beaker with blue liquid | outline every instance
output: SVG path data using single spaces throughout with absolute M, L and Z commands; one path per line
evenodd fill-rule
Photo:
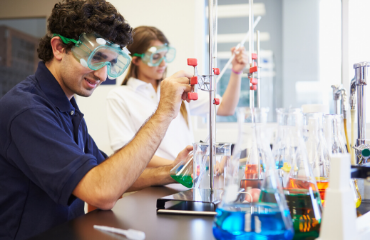
M 257 134 L 258 128 L 252 123 L 253 127 L 251 133 L 258 143 L 258 155 L 264 153 L 264 164 L 263 179 L 260 188 L 249 186 L 245 188 L 240 188 L 240 175 L 238 172 L 241 158 L 241 154 L 247 146 L 243 145 L 246 136 L 243 132 L 245 110 L 238 109 L 239 137 L 235 146 L 233 154 L 230 160 L 226 171 L 225 186 L 221 202 L 216 210 L 217 214 L 214 220 L 213 229 L 213 234 L 215 238 L 219 240 L 224 239 L 262 240 L 289 240 L 293 239 L 294 233 L 292 221 L 289 209 L 286 202 L 282 186 L 273 159 L 271 150 L 268 142 L 263 139 L 261 134 Z M 266 194 L 274 199 L 270 199 L 265 202 L 261 196 Z

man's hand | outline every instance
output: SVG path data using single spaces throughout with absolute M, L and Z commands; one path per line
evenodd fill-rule
M 172 168 L 178 164 L 178 163 L 186 158 L 193 149 L 193 146 L 189 145 L 187 146 L 178 154 L 176 158 L 173 162 L 172 164 Z
M 160 101 L 158 107 L 157 114 L 159 110 L 159 112 L 165 114 L 168 118 L 173 119 L 177 116 L 181 106 L 182 100 L 187 100 L 187 92 L 191 92 L 191 86 L 189 83 L 189 79 L 192 75 L 184 71 L 180 71 L 165 79 L 161 81 L 161 92 Z
M 233 71 L 237 72 L 241 72 L 245 67 L 248 63 L 248 57 L 244 49 L 244 47 L 239 48 L 236 52 L 234 46 L 231 50 L 232 54 L 233 53 L 235 52 L 235 56 L 233 60 L 232 61 L 232 67 Z

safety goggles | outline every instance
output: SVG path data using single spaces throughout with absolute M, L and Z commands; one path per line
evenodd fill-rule
M 129 51 L 125 48 L 121 49 L 119 45 L 110 42 L 104 39 L 98 35 L 94 33 L 82 33 L 80 36 L 78 42 L 74 39 L 67 38 L 62 36 L 58 34 L 54 34 L 53 36 L 59 36 L 64 43 L 67 44 L 71 42 L 75 43 L 71 50 L 76 59 L 85 67 L 87 67 L 93 70 L 97 70 L 107 65 L 107 73 L 109 78 L 113 79 L 123 74 L 129 65 L 131 60 Z
M 160 65 L 160 64 L 163 60 L 167 63 L 171 63 L 175 58 L 176 54 L 176 52 L 175 48 L 167 46 L 167 44 L 165 44 L 161 46 L 153 46 L 149 48 L 146 52 L 142 54 L 134 53 L 133 56 L 136 56 L 141 58 L 143 62 L 149 66 L 153 66 L 152 67 Z

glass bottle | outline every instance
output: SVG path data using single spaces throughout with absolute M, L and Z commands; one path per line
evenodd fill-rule
M 260 189 L 251 187 L 244 189 L 240 189 L 239 164 L 241 161 L 243 151 L 245 150 L 247 141 L 245 140 L 248 136 L 242 130 L 245 118 L 245 111 L 238 111 L 239 136 L 236 144 L 226 172 L 226 183 L 221 202 L 216 210 L 217 214 L 214 220 L 213 229 L 213 234 L 216 239 L 237 239 L 254 240 L 258 239 L 273 240 L 292 240 L 294 233 L 291 218 L 280 181 L 273 160 L 271 150 L 267 141 L 259 134 L 257 134 L 257 128 L 252 122 L 252 132 L 248 135 L 253 135 L 260 148 L 264 149 L 265 156 L 264 159 L 264 177 Z M 264 200 L 261 193 L 270 198 Z
M 303 112 L 299 109 L 277 109 L 278 117 L 278 136 L 274 145 L 274 157 L 276 165 L 279 169 L 283 182 L 284 192 L 291 215 L 295 234 L 293 239 L 314 239 L 318 237 L 320 228 L 321 220 L 322 207 L 320 195 L 312 169 L 308 161 L 308 157 L 303 135 Z
M 323 133 L 322 124 L 323 126 L 323 113 L 305 113 L 305 121 L 306 145 L 308 156 L 308 161 L 312 168 L 314 177 L 315 177 L 320 195 L 321 201 L 324 206 L 325 199 L 325 191 L 328 186 L 329 182 L 329 153 Z

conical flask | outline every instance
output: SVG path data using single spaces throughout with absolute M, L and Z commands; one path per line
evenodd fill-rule
M 285 185 L 289 179 L 289 172 L 291 171 L 292 165 L 296 160 L 295 158 L 301 156 L 301 154 L 297 154 L 297 151 L 301 151 L 301 148 L 297 148 L 297 144 L 299 144 L 299 140 L 303 133 L 303 128 L 302 130 L 303 122 L 303 114 L 301 109 L 297 108 L 292 108 L 286 109 L 278 108 L 277 110 L 276 108 L 278 125 L 277 136 L 273 145 L 273 155 L 275 160 L 276 168 L 279 169 L 279 174 Z
M 191 174 L 193 173 L 193 152 L 191 151 L 185 159 L 181 161 L 173 167 L 170 171 L 170 175 L 172 178 L 186 187 L 191 188 L 193 187 L 193 182 Z
M 241 132 L 243 135 L 241 146 L 244 147 L 247 154 L 246 158 L 242 158 L 240 164 L 241 168 L 244 173 L 243 178 L 241 181 L 241 187 L 245 189 L 249 187 L 254 188 L 260 188 L 262 182 L 264 170 L 266 154 L 266 149 L 263 148 L 269 143 L 268 138 L 269 140 L 268 132 L 266 128 L 267 119 L 269 108 L 253 108 L 253 115 L 250 114 L 250 108 L 241 108 L 240 111 L 246 111 L 243 115 L 247 117 L 244 121 L 244 123 L 251 121 L 255 124 L 244 124 Z M 259 141 L 256 136 L 256 135 L 260 136 Z M 266 141 L 266 144 L 264 144 L 260 141 Z M 249 115 L 254 117 L 248 117 Z M 267 151 L 271 151 L 268 148 Z
M 320 197 L 315 178 L 308 160 L 306 147 L 303 136 L 303 112 L 299 109 L 277 109 L 278 114 L 279 126 L 283 132 L 283 139 L 279 140 L 283 142 L 276 146 L 275 155 L 275 160 L 284 161 L 280 170 L 283 180 L 283 186 L 286 199 L 292 218 L 295 234 L 293 239 L 314 239 L 319 236 L 319 232 L 321 220 L 322 206 Z
M 217 214 L 214 220 L 213 231 L 214 237 L 219 240 L 222 239 L 241 239 L 250 240 L 263 239 L 270 240 L 274 239 L 281 240 L 289 240 L 293 238 L 294 233 L 291 218 L 280 181 L 272 158 L 272 154 L 267 141 L 262 141 L 261 135 L 256 134 L 258 128 L 252 127 L 253 133 L 257 140 L 266 151 L 266 156 L 264 166 L 264 178 L 262 182 L 261 189 L 255 188 L 249 188 L 245 190 L 240 188 L 239 165 L 243 151 L 246 147 L 242 145 L 247 141 L 243 139 L 247 136 L 242 132 L 242 127 L 244 123 L 244 111 L 238 111 L 239 137 L 234 149 L 233 155 L 230 159 L 226 173 L 226 180 L 223 197 L 217 209 Z M 269 196 L 269 201 L 264 201 L 261 197 L 261 191 Z
M 308 161 L 312 168 L 314 177 L 315 177 L 320 195 L 321 201 L 324 206 L 325 198 L 325 191 L 328 186 L 329 182 L 329 153 L 323 133 L 322 124 L 323 126 L 323 113 L 305 113 L 305 122 L 306 144 L 308 156 Z
M 325 136 L 329 151 L 329 156 L 339 153 L 348 153 L 345 143 L 344 137 L 342 129 L 344 129 L 344 125 L 342 115 L 336 114 L 326 114 L 324 117 L 324 126 L 325 124 L 324 130 Z M 352 190 L 353 196 L 354 201 L 357 209 L 361 205 L 362 199 L 361 195 L 358 188 L 357 180 L 351 179 L 349 183 Z M 330 166 L 329 168 L 329 175 L 330 173 Z

